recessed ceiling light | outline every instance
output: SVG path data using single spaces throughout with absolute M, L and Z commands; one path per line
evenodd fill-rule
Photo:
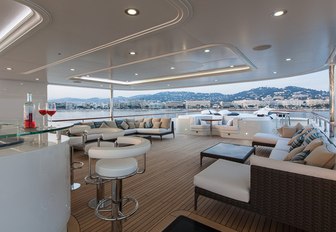
M 7 71 L 11 71 L 13 69 L 11 67 L 7 67 L 5 68 Z
M 75 71 L 75 69 L 73 68 L 71 68 L 70 71 Z
M 289 58 L 284 59 L 287 61 L 291 61 L 293 59 Z
M 135 55 L 137 53 L 133 51 L 130 51 L 129 54 L 131 55 Z
M 261 45 L 253 47 L 253 50 L 257 51 L 261 51 L 266 50 L 272 47 L 270 46 L 272 45 L 266 44 L 262 45 Z
M 127 15 L 131 16 L 135 16 L 139 14 L 139 10 L 138 10 L 134 8 L 128 8 L 130 9 L 126 9 L 125 12 Z
M 276 70 L 275 72 L 274 70 L 273 74 L 277 74 Z
M 230 65 L 230 68 L 233 68 L 234 66 L 235 65 Z
M 217 78 L 215 81 L 216 82 L 218 82 Z
M 37 81 L 41 80 L 39 78 L 35 78 L 36 82 Z
M 279 11 L 274 11 L 273 14 L 274 17 L 277 17 L 282 16 L 287 13 L 287 10 L 277 10 Z
M 133 75 L 137 76 L 140 74 L 136 73 Z
M 174 67 L 170 67 L 171 70 L 174 70 L 176 68 Z
M 22 86 L 23 84 L 21 81 L 20 85 Z
M 205 49 L 204 51 L 205 53 L 209 53 L 211 51 L 209 49 Z

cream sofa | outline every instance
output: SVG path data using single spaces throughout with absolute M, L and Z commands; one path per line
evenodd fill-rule
M 306 165 L 294 162 L 284 161 L 290 152 L 288 142 L 291 138 L 274 137 L 265 142 L 271 142 L 273 139 L 273 149 L 269 158 L 261 157 L 253 154 L 250 158 L 250 165 L 237 163 L 225 160 L 219 160 L 214 163 L 202 171 L 194 177 L 195 195 L 195 211 L 197 208 L 197 201 L 200 196 L 204 196 L 251 210 L 280 222 L 308 231 L 317 231 L 321 232 L 334 231 L 336 227 L 336 177 L 335 162 L 336 152 L 335 145 L 322 133 L 323 144 L 316 146 L 304 160 L 306 160 Z M 313 154 L 321 156 L 322 162 L 317 162 L 316 159 L 306 159 Z M 322 167 L 321 163 L 327 164 L 328 168 Z M 307 144 L 306 148 L 313 143 L 314 139 L 311 143 Z M 324 148 L 328 148 L 328 153 Z

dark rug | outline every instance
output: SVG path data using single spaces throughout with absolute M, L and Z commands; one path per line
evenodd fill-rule
M 175 220 L 168 225 L 163 231 L 164 232 L 219 232 L 219 231 L 201 223 L 193 220 L 187 217 L 183 216 L 178 216 Z

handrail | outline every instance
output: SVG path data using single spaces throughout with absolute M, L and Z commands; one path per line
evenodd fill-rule
M 143 114 L 129 115 L 113 116 L 113 118 L 121 118 L 134 117 L 151 116 L 159 115 L 174 114 L 179 114 L 177 115 L 188 113 L 195 112 L 199 112 L 197 111 L 177 111 L 175 112 L 174 111 L 170 112 L 155 113 Z M 112 117 L 110 116 L 102 116 L 104 117 L 99 117 L 81 118 L 61 119 L 53 119 L 53 122 L 60 122 L 77 121 L 83 121 L 83 122 L 87 120 L 104 119 L 112 119 Z

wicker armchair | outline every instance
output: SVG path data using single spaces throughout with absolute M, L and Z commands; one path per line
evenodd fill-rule
M 323 232 L 336 231 L 336 171 L 322 168 L 302 166 L 306 169 L 310 172 L 309 168 L 312 169 L 311 173 L 317 173 L 321 168 L 321 174 L 315 175 L 306 175 L 299 171 L 298 173 L 286 170 L 281 170 L 268 165 L 261 165 L 252 163 L 250 171 L 250 198 L 249 202 L 244 202 L 223 196 L 199 187 L 195 186 L 195 211 L 197 208 L 197 198 L 201 195 L 240 207 L 253 211 L 280 222 L 308 231 L 314 231 Z M 283 161 L 276 161 L 265 158 L 258 157 L 258 159 L 264 159 L 268 162 L 277 164 Z M 291 163 L 288 166 L 296 165 L 300 165 Z

